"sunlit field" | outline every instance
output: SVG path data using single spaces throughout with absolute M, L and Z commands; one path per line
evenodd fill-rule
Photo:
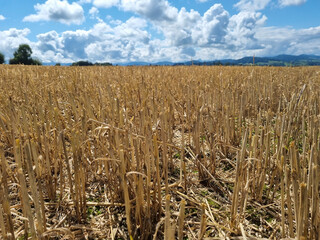
M 320 229 L 319 185 L 320 143 L 320 67 L 225 67 L 219 66 L 159 67 L 56 67 L 1 65 L 0 73 L 0 226 L 2 239 L 224 239 L 258 239 L 262 238 L 283 239 L 319 239 Z

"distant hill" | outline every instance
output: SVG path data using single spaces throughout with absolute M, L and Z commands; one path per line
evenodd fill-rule
M 255 57 L 255 65 L 262 66 L 316 66 L 316 65 L 320 66 L 320 56 L 312 55 L 304 55 L 306 54 L 296 56 L 294 55 L 286 55 L 282 54 L 284 55 L 280 55 L 272 57 Z M 161 62 L 152 63 L 144 62 L 132 62 L 126 63 L 116 64 L 114 65 L 127 66 L 145 66 L 149 65 L 160 66 L 174 66 L 181 65 L 185 66 L 194 65 L 237 65 L 242 66 L 253 65 L 253 57 L 251 56 L 249 57 L 244 57 L 240 59 L 225 59 L 209 61 L 193 60 L 195 61 L 178 62 L 176 63 L 167 61 Z
M 194 65 L 235 65 L 244 66 L 253 65 L 253 56 L 249 56 L 238 59 L 226 59 L 207 61 L 196 60 L 192 61 L 180 62 L 172 62 L 168 61 L 156 62 L 136 62 L 116 63 L 110 64 L 112 63 L 95 63 L 91 65 L 108 66 L 112 65 L 117 66 L 147 66 L 151 65 L 156 66 L 174 66 L 181 65 L 185 66 Z M 320 56 L 303 54 L 301 55 L 287 55 L 283 54 L 278 56 L 270 57 L 255 57 L 255 65 L 262 66 L 320 66 Z M 45 63 L 42 65 L 55 65 L 55 63 Z M 64 63 L 63 66 L 69 66 L 73 63 Z M 72 65 L 77 64 L 77 62 Z
M 255 65 L 262 66 L 311 66 L 320 65 L 320 56 L 312 55 L 307 55 L 303 54 L 298 56 L 292 55 L 280 55 L 272 57 L 255 57 Z M 235 59 L 226 59 L 211 61 L 191 61 L 179 63 L 175 63 L 174 65 L 230 65 L 240 65 L 244 66 L 253 64 L 253 57 L 242 57 L 244 58 L 233 60 Z

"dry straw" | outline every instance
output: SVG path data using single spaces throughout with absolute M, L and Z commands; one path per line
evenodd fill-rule
M 252 67 L 68 67 L 10 66 L 4 65 L 0 68 L 0 220 L 1 239 L 151 239 L 286 239 L 320 239 L 319 182 L 320 118 L 320 76 L 318 67 L 292 68 Z

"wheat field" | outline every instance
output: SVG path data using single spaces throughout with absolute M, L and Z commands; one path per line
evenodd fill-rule
M 279 68 L 269 67 L 178 66 L 174 67 L 150 66 L 146 67 L 59 67 L 0 65 L 0 222 L 2 239 L 220 239 L 320 239 L 319 185 L 320 143 L 320 67 Z

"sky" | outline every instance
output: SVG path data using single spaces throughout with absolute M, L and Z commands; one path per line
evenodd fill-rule
M 307 54 L 320 55 L 320 0 L 180 0 L 31 0 L 0 0 L 0 52 L 4 54 L 7 61 L 12 57 L 19 44 L 25 43 L 30 45 L 33 51 L 33 57 L 37 58 L 44 63 L 69 63 L 82 60 L 93 62 L 125 63 L 130 62 L 158 62 L 167 61 L 176 62 L 194 60 L 200 60 L 204 61 L 230 58 L 237 59 L 247 56 L 275 56 L 281 54 L 290 54 L 294 55 Z

